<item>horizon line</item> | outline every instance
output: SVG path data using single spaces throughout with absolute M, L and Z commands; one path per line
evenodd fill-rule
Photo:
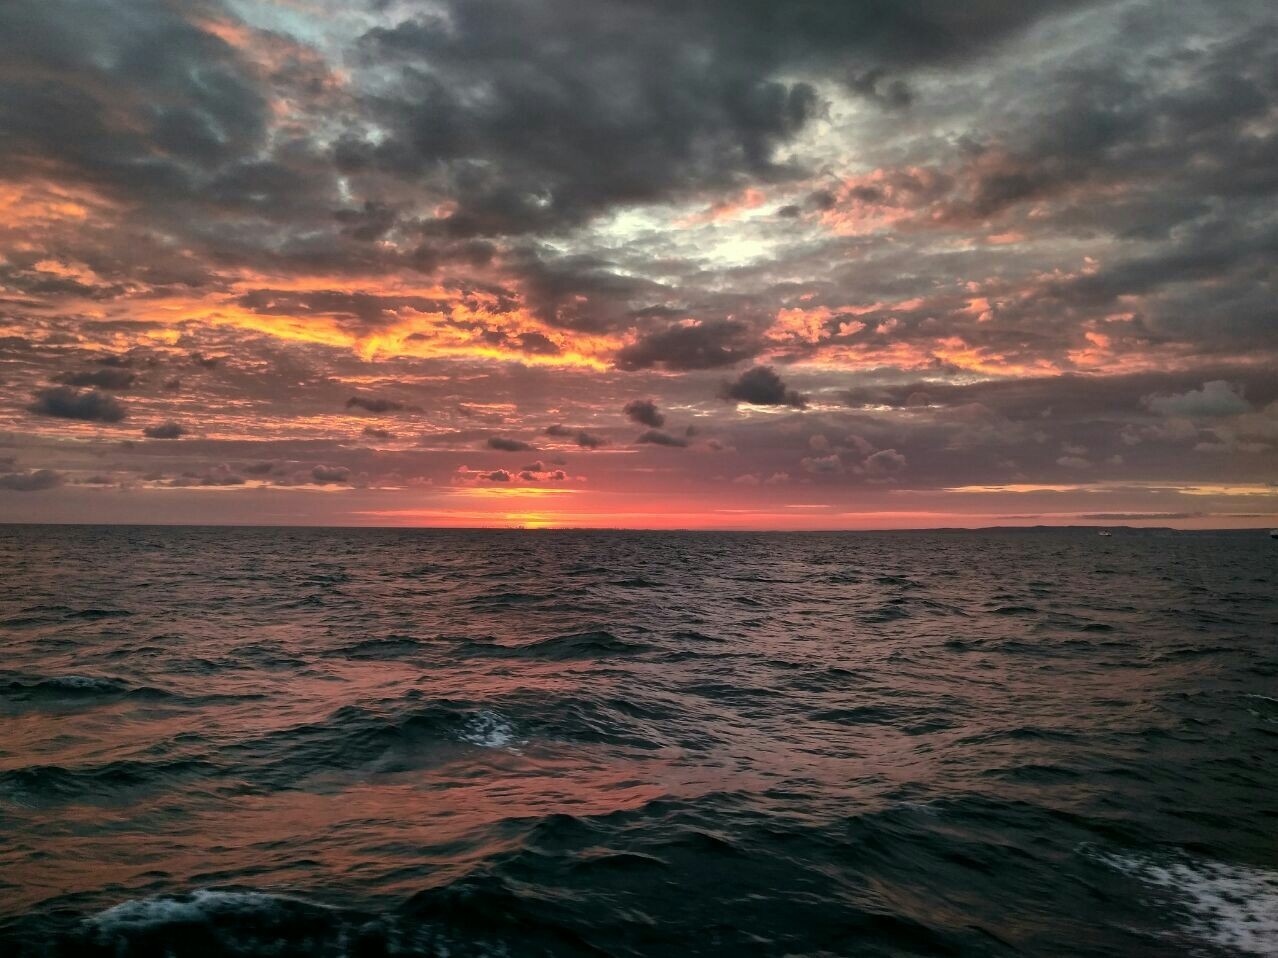
M 1251 526 L 1184 528 L 1167 525 L 1132 525 L 1128 523 L 1042 523 L 969 526 L 953 525 L 921 527 L 830 528 L 680 527 L 559 525 L 490 525 L 478 526 L 303 523 L 211 522 L 136 522 L 20 521 L 0 520 L 0 527 L 66 527 L 111 528 L 289 529 L 468 532 L 630 532 L 657 533 L 752 534 L 850 534 L 1063 530 L 1116 530 L 1140 532 L 1213 533 L 1233 533 L 1266 532 L 1268 525 Z

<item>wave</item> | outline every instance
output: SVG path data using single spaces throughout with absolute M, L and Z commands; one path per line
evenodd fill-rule
M 474 655 L 518 658 L 542 659 L 550 661 L 603 658 L 636 654 L 653 648 L 649 644 L 624 640 L 610 632 L 599 630 L 559 635 L 520 644 L 513 644 L 467 640 L 464 644 L 464 650 Z
M 507 748 L 520 743 L 515 726 L 501 714 L 488 710 L 482 710 L 464 721 L 460 729 L 456 734 L 461 741 L 487 748 Z
M 187 955 L 217 958 L 236 956 L 270 956 L 274 958 L 367 958 L 396 955 L 451 955 L 463 958 L 500 955 L 499 950 L 485 943 L 473 946 L 446 935 L 437 927 L 391 915 L 379 915 L 327 905 L 293 896 L 250 890 L 201 889 L 186 894 L 157 896 L 123 902 L 85 919 L 80 926 L 55 937 L 60 954 L 86 955 L 90 958 L 150 958 Z
M 14 679 L 0 687 L 4 699 L 14 703 L 49 704 L 85 704 L 127 698 L 160 700 L 174 697 L 172 693 L 152 686 L 132 686 L 120 679 L 85 675 L 65 675 L 30 679 Z
M 398 659 L 413 656 L 423 651 L 422 643 L 410 637 L 394 635 L 385 638 L 364 640 L 348 645 L 342 646 L 327 653 L 328 655 L 356 660 Z
M 1270 956 L 1278 954 L 1278 872 L 1257 867 L 1194 859 L 1160 859 L 1145 855 L 1098 852 L 1097 857 L 1109 866 L 1142 882 L 1160 901 L 1180 913 L 1183 931 L 1200 940 L 1241 954 Z
M 223 770 L 212 762 L 194 758 L 181 758 L 163 761 L 121 760 L 101 764 L 69 767 L 60 765 L 34 765 L 0 772 L 0 794 L 15 804 L 28 807 L 41 807 L 71 803 L 106 804 L 132 800 L 141 792 L 173 787 L 181 782 L 212 777 Z

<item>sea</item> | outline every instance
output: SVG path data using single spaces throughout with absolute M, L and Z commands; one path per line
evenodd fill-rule
M 1278 954 L 1278 545 L 1263 532 L 1052 529 L 825 534 L 486 530 L 0 526 L 0 954 L 8 956 L 451 956 L 1253 956 Z

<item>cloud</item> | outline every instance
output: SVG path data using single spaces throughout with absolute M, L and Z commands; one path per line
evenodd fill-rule
M 352 396 L 345 402 L 345 408 L 349 410 L 358 409 L 374 414 L 382 414 L 402 411 L 410 408 L 405 404 L 388 398 Z
M 519 478 L 527 482 L 542 481 L 565 481 L 568 477 L 564 470 L 551 468 L 541 461 L 537 461 L 523 467 L 519 474 Z
M 806 397 L 787 387 L 780 377 L 771 367 L 761 366 L 744 371 L 735 381 L 723 384 L 720 395 L 727 400 L 733 402 L 767 406 L 790 406 L 796 408 L 805 408 L 807 404 Z
M 1092 467 L 1092 462 L 1083 456 L 1075 455 L 1066 455 L 1059 457 L 1056 461 L 1057 464 L 1068 469 L 1073 469 L 1077 470 L 1088 469 Z
M 1163 415 L 1190 418 L 1217 418 L 1243 414 L 1252 410 L 1250 405 L 1235 385 L 1223 380 L 1214 380 L 1203 384 L 1201 389 L 1188 391 L 1181 394 L 1148 396 L 1144 401 L 1152 411 Z
M 749 326 L 737 320 L 724 319 L 685 324 L 676 324 L 646 335 L 619 350 L 615 357 L 616 367 L 629 371 L 642 370 L 660 366 L 673 371 L 701 370 L 728 366 L 757 355 L 763 346 Z
M 512 474 L 508 471 L 504 469 L 497 469 L 492 471 L 480 474 L 479 478 L 495 482 L 510 482 L 512 478 Z
M 187 430 L 176 422 L 170 420 L 162 423 L 144 427 L 143 432 L 145 436 L 152 439 L 169 440 L 177 439 L 186 434 Z
M 508 452 L 513 452 L 530 451 L 536 449 L 533 445 L 525 441 L 505 437 L 495 436 L 490 436 L 487 440 L 486 444 L 488 448 L 499 451 Z
M 457 207 L 431 225 L 453 237 L 524 233 L 580 223 L 613 205 L 656 201 L 679 191 L 723 182 L 736 173 L 775 174 L 774 150 L 801 130 L 817 109 L 816 93 L 809 84 L 772 78 L 771 65 L 756 58 L 755 43 L 737 43 L 717 17 L 691 17 L 675 6 L 582 6 L 562 0 L 480 0 L 442 5 L 443 16 L 424 15 L 370 30 L 360 43 L 366 64 L 375 64 L 383 78 L 380 100 L 369 102 L 384 134 L 377 142 L 352 133 L 338 144 L 338 162 L 351 174 L 367 171 L 455 184 Z M 483 103 L 462 95 L 462 90 L 484 88 Z M 528 43 L 528 37 L 555 36 L 557 44 Z M 622 109 L 628 122 L 615 122 Z
M 48 469 L 37 469 L 39 470 L 0 474 L 0 489 L 24 492 L 48 490 L 62 484 L 64 477 L 58 472 Z
M 886 110 L 902 110 L 908 108 L 914 100 L 914 95 L 908 85 L 901 79 L 886 80 L 886 71 L 880 67 L 850 76 L 847 84 L 852 92 Z
M 844 471 L 844 466 L 840 457 L 836 452 L 825 456 L 801 458 L 800 464 L 804 471 L 818 475 L 841 475 Z
M 346 467 L 317 464 L 312 469 L 310 475 L 312 480 L 318 484 L 343 484 L 349 482 L 351 471 Z
M 113 397 L 95 390 L 82 391 L 68 385 L 41 390 L 36 393 L 36 401 L 27 407 L 28 411 L 40 415 L 58 418 L 109 423 L 119 422 L 126 417 L 125 407 Z
M 1212 3 L 914 0 L 884 3 L 495 0 L 307 4 L 312 16 L 264 15 L 255 0 L 49 0 L 0 5 L 1 283 L 5 293 L 0 407 L 19 411 L 44 384 L 67 390 L 31 405 L 38 438 L 18 437 L 24 467 L 51 467 L 73 476 L 132 474 L 118 456 L 191 484 L 260 476 L 305 487 L 318 460 L 397 486 L 451 476 L 464 446 L 483 446 L 495 431 L 575 453 L 648 431 L 678 441 L 695 415 L 699 455 L 595 454 L 577 508 L 597 493 L 648 484 L 688 496 L 752 495 L 730 478 L 781 473 L 835 495 L 830 456 L 869 502 L 893 476 L 923 491 L 967 485 L 1078 482 L 1093 468 L 1106 480 L 1245 481 L 1278 473 L 1278 377 L 1272 289 L 1278 237 L 1273 127 L 1278 46 L 1272 2 L 1239 0 L 1222 16 Z M 137 438 L 171 414 L 194 429 L 192 410 L 218 428 L 196 442 L 118 442 L 89 427 L 127 409 Z M 632 397 L 654 394 L 664 407 L 625 433 L 607 419 Z M 422 415 L 422 444 L 380 442 L 409 408 Z M 1171 494 L 1143 490 L 1113 507 L 1167 511 Z M 350 497 L 297 494 L 322 522 Z M 181 402 L 161 385 L 181 374 Z M 118 497 L 149 495 L 154 478 Z
M 544 431 L 545 435 L 557 438 L 570 438 L 580 447 L 592 450 L 607 445 L 607 440 L 603 437 L 591 433 L 585 430 L 573 429 L 560 424 L 547 427 Z
M 243 477 L 237 474 L 226 464 L 219 464 L 203 472 L 188 470 L 166 483 L 173 487 L 232 487 L 245 485 L 246 481 Z
M 123 390 L 132 386 L 137 379 L 137 374 L 126 369 L 109 367 L 96 370 L 61 373 L 53 377 L 53 381 L 74 387 L 95 387 L 100 389 Z
M 901 472 L 907 465 L 906 456 L 893 449 L 885 449 L 874 453 L 867 457 L 864 462 L 864 468 L 866 473 L 871 476 L 890 476 Z
M 534 355 L 543 355 L 547 356 L 556 355 L 561 352 L 560 346 L 540 332 L 525 332 L 519 334 L 516 338 L 519 350 Z
M 649 429 L 636 438 L 636 444 L 652 444 L 670 447 L 682 448 L 689 446 L 689 441 L 684 438 L 672 435 L 659 429 Z
M 623 408 L 623 412 L 634 422 L 657 429 L 665 425 L 665 416 L 659 410 L 654 399 L 631 399 Z

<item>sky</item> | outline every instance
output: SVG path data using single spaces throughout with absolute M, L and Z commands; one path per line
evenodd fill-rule
M 1240 527 L 1278 525 L 1278 10 L 1271 0 L 681 0 L 10 0 L 0 5 L 0 521 L 803 529 L 1062 524 Z

